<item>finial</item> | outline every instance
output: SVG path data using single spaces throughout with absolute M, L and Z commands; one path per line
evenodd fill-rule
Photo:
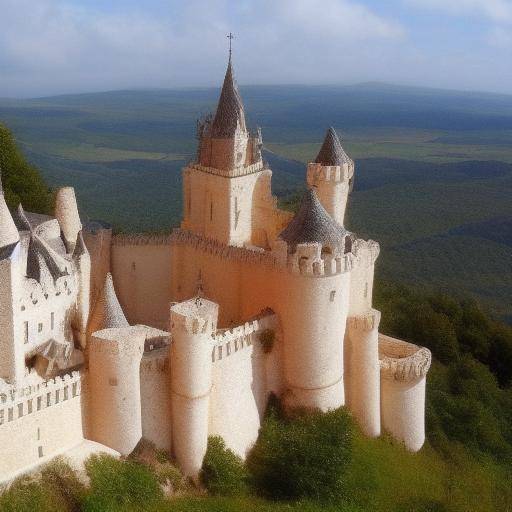
M 229 59 L 231 62 L 232 50 L 232 40 L 234 39 L 234 35 L 230 32 L 227 36 L 227 37 L 229 40 Z

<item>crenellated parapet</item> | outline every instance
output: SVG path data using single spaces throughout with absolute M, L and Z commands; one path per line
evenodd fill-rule
M 232 169 L 223 169 L 206 166 L 198 164 L 193 164 L 189 165 L 188 169 L 198 171 L 217 176 L 226 177 L 237 177 L 246 176 L 261 171 L 266 170 L 266 168 L 263 161 L 261 160 L 246 166 L 239 166 Z
M 365 314 L 356 316 L 352 316 L 348 318 L 347 322 L 350 329 L 358 330 L 363 331 L 370 331 L 379 327 L 381 316 L 381 312 L 372 308 L 370 311 Z
M 163 245 L 169 245 L 172 240 L 172 235 L 167 233 L 158 234 L 156 233 L 132 233 L 128 234 L 118 234 L 112 237 L 112 246 L 126 246 Z
M 268 329 L 275 331 L 278 326 L 278 317 L 272 312 L 268 313 L 264 313 L 256 318 L 238 326 L 228 329 L 218 330 L 215 336 L 215 344 L 212 350 L 212 362 L 216 362 L 237 352 L 253 345 L 254 336 Z
M 40 411 L 69 400 L 79 397 L 82 393 L 82 386 L 84 379 L 83 373 L 78 371 L 72 371 L 74 372 L 43 381 L 39 383 L 18 388 L 13 388 L 5 392 L 0 392 L 0 426 L 17 420 L 28 415 L 34 414 Z
M 325 166 L 320 163 L 309 163 L 307 169 L 307 182 L 309 186 L 318 186 L 319 182 L 348 183 L 354 174 L 354 162 L 352 160 L 345 162 L 341 165 Z
M 431 352 L 426 348 L 417 346 L 410 343 L 380 334 L 379 337 L 379 354 L 381 373 L 382 377 L 386 379 L 398 381 L 413 381 L 425 377 L 431 365 Z

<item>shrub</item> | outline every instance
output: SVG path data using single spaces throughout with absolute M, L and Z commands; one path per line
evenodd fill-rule
M 206 454 L 203 463 L 200 477 L 203 484 L 210 494 L 222 496 L 231 496 L 244 493 L 247 489 L 247 472 L 244 463 L 241 458 L 225 446 L 224 440 L 221 437 L 213 436 L 208 439 L 208 445 Z
M 40 484 L 29 478 L 22 478 L 13 483 L 11 487 L 0 495 L 0 511 L 5 512 L 62 512 L 68 510 L 63 502 L 55 496 L 47 489 L 43 488 Z
M 291 499 L 310 498 L 322 500 L 334 500 L 341 497 L 343 492 L 343 481 L 347 467 L 350 462 L 352 446 L 352 420 L 343 408 L 326 413 L 302 410 L 296 412 L 288 418 L 281 418 L 276 414 L 269 414 L 265 420 L 258 439 L 248 458 L 248 467 L 253 477 L 256 488 L 265 496 L 281 499 Z
M 111 512 L 125 510 L 147 510 L 156 505 L 163 498 L 163 493 L 154 475 L 146 466 L 130 461 L 122 461 L 106 455 L 93 455 L 86 463 L 86 470 L 91 482 L 90 493 L 84 501 L 83 510 L 87 512 Z

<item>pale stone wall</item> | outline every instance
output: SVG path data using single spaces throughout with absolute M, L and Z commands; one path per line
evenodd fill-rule
M 410 451 L 418 451 L 423 445 L 425 438 L 425 389 L 426 377 L 431 361 L 430 350 L 380 334 L 379 339 L 379 349 L 381 373 L 381 398 L 382 426 L 395 438 L 403 442 Z
M 281 346 L 279 328 L 275 315 L 271 314 L 257 319 L 235 328 L 217 332 L 215 345 L 212 352 L 213 368 L 213 385 L 211 393 L 209 434 L 221 436 L 229 448 L 244 458 L 257 439 L 259 428 L 267 405 L 269 393 L 282 394 L 282 378 L 280 370 L 281 358 Z M 261 333 L 269 329 L 275 336 L 273 348 L 269 353 L 264 353 L 260 339 Z
M 143 324 L 162 329 L 168 329 L 169 305 L 171 301 L 171 286 L 173 279 L 171 272 L 171 256 L 169 236 L 165 235 L 118 235 L 113 237 L 112 252 L 112 273 L 117 294 L 119 301 L 130 324 Z
M 84 416 L 82 386 L 82 376 L 78 371 L 34 386 L 28 386 L 12 393 L 0 393 L 0 446 L 2 447 L 0 461 L 0 481 L 4 480 L 18 472 L 38 463 L 46 461 L 83 441 L 83 427 L 82 420 Z
M 159 449 L 171 452 L 171 404 L 168 347 L 167 346 L 144 353 L 140 367 L 142 433 L 143 438 L 153 443 Z

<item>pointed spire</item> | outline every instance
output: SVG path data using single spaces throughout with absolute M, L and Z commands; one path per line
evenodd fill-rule
M 129 324 L 125 316 L 116 294 L 111 273 L 107 273 L 103 291 L 96 305 L 93 318 L 91 324 L 93 327 L 93 331 L 110 328 L 116 328 L 129 327 Z
M 1 176 L 2 174 L 2 170 L 0 166 L 0 249 L 13 245 L 19 241 L 19 234 L 11 214 L 5 201 L 4 193 Z
M 228 64 L 222 89 L 215 116 L 212 124 L 211 135 L 215 138 L 232 138 L 238 128 L 243 131 L 247 130 L 246 126 L 244 109 L 241 97 L 234 77 L 231 56 L 231 51 L 230 54 Z
M 32 232 L 32 227 L 29 220 L 28 219 L 24 210 L 21 203 L 18 206 L 14 220 L 17 227 L 20 231 L 28 231 Z
M 323 144 L 315 160 L 315 163 L 319 163 L 325 166 L 339 166 L 350 162 L 350 159 L 343 149 L 339 138 L 333 127 L 330 127 L 327 131 Z

